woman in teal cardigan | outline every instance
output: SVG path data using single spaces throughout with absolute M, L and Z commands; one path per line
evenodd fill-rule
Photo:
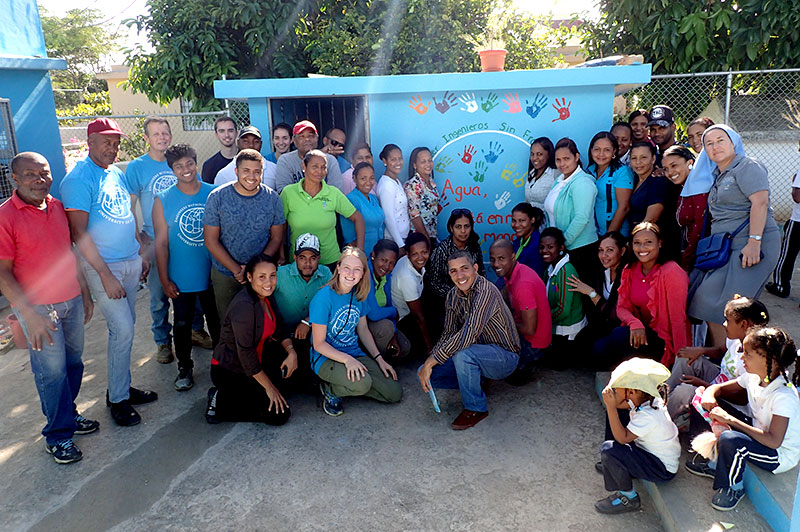
M 587 277 L 597 266 L 597 231 L 594 216 L 594 210 L 597 191 L 594 179 L 581 168 L 580 155 L 574 141 L 568 138 L 562 138 L 556 145 L 555 153 L 557 169 L 562 173 L 546 198 L 544 206 L 552 225 L 563 232 L 571 260 L 580 277 Z

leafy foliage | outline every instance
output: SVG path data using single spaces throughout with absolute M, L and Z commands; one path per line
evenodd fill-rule
M 600 22 L 584 24 L 585 36 L 583 43 L 591 55 L 600 56 L 621 53 L 643 53 L 646 61 L 653 63 L 655 71 L 670 73 L 796 67 L 800 59 L 800 13 L 795 2 L 772 0 L 703 1 L 693 0 L 600 0 L 599 4 L 602 14 Z
M 81 116 L 93 116 L 108 115 L 112 114 L 110 99 L 108 91 L 93 93 L 84 93 L 83 102 L 71 107 L 57 109 L 56 113 L 58 117 Z M 61 121 L 60 125 L 73 125 L 72 121 Z

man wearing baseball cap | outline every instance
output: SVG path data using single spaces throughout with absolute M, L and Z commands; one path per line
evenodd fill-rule
M 286 325 L 292 331 L 293 343 L 299 354 L 298 360 L 304 376 L 310 376 L 310 366 L 307 354 L 310 346 L 309 304 L 320 288 L 328 282 L 332 275 L 328 268 L 319 268 L 320 252 L 320 240 L 312 233 L 304 233 L 297 238 L 294 253 L 295 262 L 279 266 L 277 273 L 277 286 L 273 295 Z
M 649 120 L 647 124 L 650 130 L 650 137 L 657 144 L 659 151 L 657 165 L 660 166 L 661 156 L 665 150 L 676 143 L 675 138 L 675 130 L 674 115 L 672 109 L 665 105 L 655 105 L 649 112 Z
M 240 151 L 246 149 L 254 149 L 260 153 L 263 143 L 260 131 L 255 126 L 245 126 L 239 133 L 237 140 L 237 145 Z M 217 186 L 238 180 L 235 172 L 236 164 L 236 156 L 231 162 L 218 172 L 213 182 Z M 275 177 L 276 167 L 275 163 L 264 159 L 262 173 L 262 183 L 275 190 Z
M 299 182 L 304 176 L 302 169 L 302 160 L 308 152 L 318 147 L 319 136 L 316 126 L 307 119 L 294 124 L 292 140 L 297 149 L 287 153 L 279 158 L 276 170 L 276 190 L 280 193 L 285 186 Z M 342 186 L 342 178 L 339 164 L 334 156 L 326 153 L 327 168 L 326 183 L 341 190 Z
M 109 331 L 107 361 L 108 384 L 107 401 L 113 419 L 119 426 L 137 425 L 142 420 L 132 405 L 147 403 L 158 399 L 155 392 L 136 389 L 131 386 L 130 359 L 134 336 L 135 306 L 138 283 L 149 271 L 149 263 L 140 256 L 140 247 L 136 237 L 136 224 L 131 208 L 131 188 L 123 172 L 113 164 L 117 157 L 122 132 L 114 119 L 100 118 L 89 123 L 87 132 L 89 152 L 88 157 L 77 164 L 61 183 L 60 191 L 69 222 L 71 235 L 82 257 L 81 266 L 97 305 L 106 319 Z

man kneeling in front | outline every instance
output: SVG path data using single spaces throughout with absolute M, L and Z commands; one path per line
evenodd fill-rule
M 447 295 L 444 332 L 417 373 L 424 392 L 432 388 L 460 388 L 464 408 L 451 425 L 454 430 L 470 429 L 488 415 L 487 400 L 481 385 L 481 379 L 504 379 L 514 371 L 519 361 L 520 342 L 513 318 L 498 289 L 484 277 L 478 274 L 478 266 L 469 252 L 456 250 L 448 259 L 449 274 L 455 286 Z

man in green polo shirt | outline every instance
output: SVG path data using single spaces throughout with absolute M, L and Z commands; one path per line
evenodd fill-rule
M 293 343 L 299 355 L 298 360 L 304 382 L 310 375 L 310 370 L 308 353 L 310 344 L 309 305 L 318 290 L 330 280 L 332 274 L 328 268 L 319 268 L 320 258 L 320 243 L 318 237 L 306 232 L 297 238 L 294 254 L 295 263 L 279 266 L 277 273 L 277 286 L 274 293 L 274 297 L 287 328 L 293 331 Z

